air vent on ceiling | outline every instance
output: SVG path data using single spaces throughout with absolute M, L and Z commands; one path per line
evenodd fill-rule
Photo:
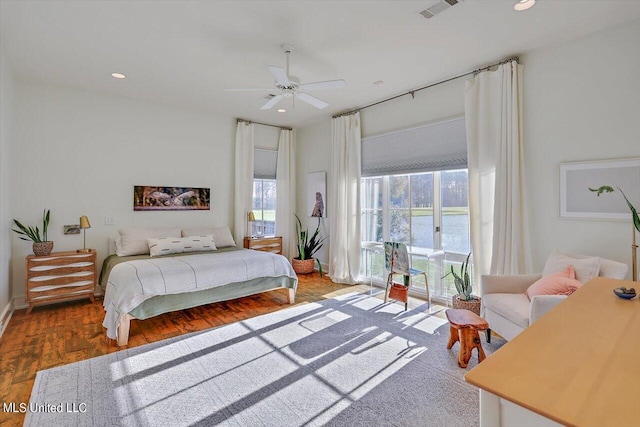
M 439 0 L 418 13 L 424 17 L 424 18 L 429 19 L 453 6 L 454 6 L 463 1 L 464 0 Z

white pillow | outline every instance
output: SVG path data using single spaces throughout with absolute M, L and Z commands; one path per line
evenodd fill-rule
M 176 238 L 172 237 L 153 239 L 147 239 L 151 257 L 155 256 L 179 253 L 201 251 L 213 251 L 217 249 L 212 234 L 208 235 L 184 237 Z
M 116 254 L 119 256 L 127 256 L 143 254 L 149 254 L 149 248 L 147 239 L 151 238 L 172 237 L 181 237 L 181 232 L 180 228 L 124 228 L 119 230 L 120 235 L 119 244 L 116 245 Z
M 237 246 L 231 234 L 230 230 L 228 226 L 222 227 L 203 227 L 183 229 L 182 232 L 182 236 L 185 237 L 197 235 L 205 235 L 212 234 L 217 248 L 232 246 Z
M 545 276 L 559 272 L 565 271 L 569 265 L 573 266 L 575 270 L 577 280 L 583 283 L 587 282 L 593 278 L 598 276 L 600 268 L 599 257 L 584 257 L 578 258 L 557 251 L 550 255 L 546 262 L 542 275 Z

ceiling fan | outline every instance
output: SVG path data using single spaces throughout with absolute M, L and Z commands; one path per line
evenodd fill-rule
M 275 79 L 275 84 L 273 88 L 251 88 L 225 89 L 225 91 L 279 91 L 279 94 L 272 95 L 269 99 L 260 109 L 267 110 L 273 107 L 284 98 L 292 98 L 295 108 L 295 100 L 296 98 L 317 108 L 322 109 L 330 105 L 322 100 L 308 94 L 309 91 L 335 89 L 346 87 L 347 85 L 344 80 L 334 80 L 301 84 L 298 78 L 289 74 L 289 56 L 293 50 L 293 46 L 288 44 L 284 44 L 280 46 L 286 54 L 286 68 L 271 66 L 267 66 Z

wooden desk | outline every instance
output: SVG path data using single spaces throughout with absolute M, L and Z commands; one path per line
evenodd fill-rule
M 552 425 L 551 420 L 569 426 L 640 426 L 640 412 L 637 407 L 640 400 L 640 299 L 623 300 L 613 294 L 614 287 L 640 288 L 637 282 L 597 278 L 589 282 L 551 311 L 467 374 L 465 380 L 481 388 L 481 426 L 522 424 L 523 419 L 539 413 L 542 417 L 533 425 Z M 512 405 L 499 399 L 504 399 L 517 405 Z M 521 417 L 518 422 L 518 407 Z M 521 408 L 529 409 L 533 414 Z

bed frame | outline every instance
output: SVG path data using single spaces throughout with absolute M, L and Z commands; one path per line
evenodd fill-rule
M 128 344 L 130 328 L 130 321 L 136 318 L 129 313 L 127 313 L 123 318 L 120 324 L 117 329 L 117 334 L 118 338 L 116 342 L 117 346 L 124 346 Z M 295 304 L 295 289 L 288 289 L 288 304 Z M 278 289 L 283 289 L 281 288 L 274 288 L 263 292 Z M 106 329 L 105 331 L 105 337 L 106 335 Z

